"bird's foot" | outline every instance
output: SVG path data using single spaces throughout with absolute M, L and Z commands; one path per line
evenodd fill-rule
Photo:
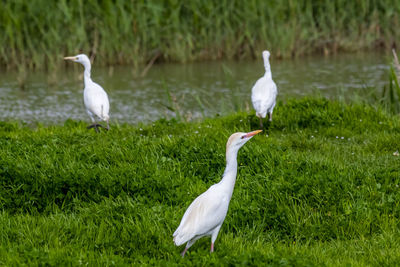
M 97 131 L 95 132 L 99 132 L 98 126 L 99 127 L 100 127 L 108 131 L 109 130 L 109 126 L 107 124 L 107 127 L 97 123 L 95 123 L 86 127 L 88 128 L 86 129 L 90 129 L 93 128 Z
M 99 124 L 97 125 L 108 131 L 109 129 L 109 125 L 107 125 L 107 127 Z
M 99 131 L 98 127 L 101 126 L 99 127 L 104 127 L 102 125 L 95 123 L 94 124 L 87 126 L 87 130 L 88 129 L 94 128 L 96 132 L 100 132 Z

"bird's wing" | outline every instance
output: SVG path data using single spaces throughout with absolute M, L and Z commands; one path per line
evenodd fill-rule
M 256 83 L 253 87 L 252 89 L 252 93 L 251 97 L 254 109 L 255 109 L 257 113 L 262 114 L 266 114 L 272 106 L 274 106 L 276 99 L 277 93 L 277 89 L 276 85 L 273 81 L 272 79 L 265 79 L 265 77 L 261 77 Z
M 264 105 L 263 107 L 267 109 L 267 110 L 269 113 L 274 106 L 275 106 L 276 102 L 276 98 L 278 93 L 277 90 L 276 84 L 275 84 L 272 79 L 271 82 L 269 84 L 269 89 L 267 95 L 263 104 Z
M 229 198 L 225 196 L 218 188 L 216 185 L 214 185 L 194 200 L 186 211 L 178 228 L 173 235 L 175 244 L 178 246 L 192 239 L 193 237 L 206 234 L 219 225 L 223 223 L 229 206 Z
M 84 102 L 85 106 L 90 112 L 94 114 L 98 117 L 102 119 L 104 119 L 108 118 L 109 114 L 109 102 L 107 93 L 105 92 L 101 86 L 95 83 L 91 83 L 88 87 L 85 87 L 84 94 Z
M 263 77 L 259 79 L 258 79 L 254 86 L 253 85 L 252 91 L 251 98 L 253 106 L 257 113 L 261 112 L 263 97 L 263 86 L 265 82 L 265 78 Z

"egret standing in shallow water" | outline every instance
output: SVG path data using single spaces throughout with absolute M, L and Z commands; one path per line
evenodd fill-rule
M 86 110 L 90 117 L 92 121 L 92 125 L 88 126 L 88 129 L 95 128 L 96 132 L 99 132 L 98 127 L 102 127 L 109 130 L 109 100 L 107 94 L 101 86 L 91 80 L 91 64 L 89 58 L 84 54 L 80 54 L 75 56 L 69 57 L 64 57 L 65 60 L 70 60 L 82 64 L 84 67 L 84 90 L 83 94 L 84 98 L 84 103 Z M 96 117 L 103 121 L 107 121 L 107 127 L 104 127 L 103 125 L 96 123 Z
M 264 62 L 265 72 L 264 76 L 257 80 L 255 84 L 252 89 L 252 93 L 251 97 L 253 106 L 256 111 L 256 116 L 259 117 L 260 123 L 260 127 L 263 128 L 262 119 L 266 117 L 268 112 L 269 117 L 269 121 L 272 121 L 272 115 L 276 102 L 276 98 L 278 93 L 276 85 L 272 79 L 271 70 L 269 60 L 270 52 L 265 50 L 262 54 Z
M 219 231 L 226 216 L 236 180 L 237 172 L 237 154 L 239 149 L 249 140 L 255 135 L 262 131 L 258 130 L 247 133 L 234 133 L 229 138 L 226 147 L 226 167 L 222 179 L 219 183 L 213 185 L 206 191 L 196 198 L 190 205 L 184 214 L 179 226 L 173 235 L 174 244 L 178 246 L 186 243 L 186 247 L 181 254 L 183 257 L 189 248 L 200 238 L 204 236 L 211 236 L 211 252 L 214 252 L 214 243 L 218 235 Z

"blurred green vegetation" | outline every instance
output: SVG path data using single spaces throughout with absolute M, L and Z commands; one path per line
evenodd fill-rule
M 112 125 L 111 131 L 98 134 L 86 129 L 84 122 L 66 121 L 64 126 L 39 126 L 31 128 L 16 122 L 0 122 L 0 265 L 116 265 L 120 266 L 141 264 L 150 265 L 220 266 L 227 265 L 259 266 L 264 264 L 306 266 L 394 266 L 400 258 L 400 191 L 400 166 L 399 162 L 400 118 L 384 109 L 361 103 L 346 103 L 318 98 L 307 98 L 278 104 L 268 130 L 249 141 L 240 151 L 238 157 L 238 176 L 229 211 L 216 243 L 216 253 L 209 254 L 209 239 L 203 238 L 194 245 L 183 260 L 178 253 L 183 249 L 173 246 L 172 236 L 185 210 L 193 199 L 221 178 L 225 165 L 225 144 L 231 133 L 239 131 L 246 132 L 257 128 L 258 120 L 253 114 L 240 112 L 224 117 L 206 119 L 202 122 L 182 123 L 175 120 L 160 120 L 148 125 Z
M 290 57 L 317 52 L 327 54 L 339 51 L 353 51 L 362 49 L 389 48 L 396 44 L 400 38 L 400 6 L 397 0 L 374 0 L 352 1 L 341 0 L 323 1 L 308 0 L 302 1 L 293 0 L 205 1 L 190 0 L 186 1 L 168 0 L 164 1 L 142 0 L 133 1 L 62 0 L 58 1 L 36 0 L 4 0 L 0 9 L 0 65 L 9 68 L 19 69 L 22 73 L 27 68 L 54 69 L 62 64 L 62 56 L 83 52 L 97 58 L 97 64 L 130 64 L 138 68 L 156 60 L 182 62 L 205 59 L 236 58 L 236 59 L 258 57 L 260 50 L 269 49 L 274 57 Z

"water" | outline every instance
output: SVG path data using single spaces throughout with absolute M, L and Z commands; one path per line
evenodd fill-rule
M 110 111 L 111 121 L 134 123 L 152 121 L 163 117 L 170 118 L 176 114 L 170 108 L 176 108 L 186 120 L 227 113 L 238 109 L 251 110 L 250 91 L 255 82 L 264 72 L 262 57 L 256 61 L 207 62 L 186 64 L 159 64 L 152 67 L 145 77 L 136 76 L 130 67 L 98 68 L 95 61 L 92 67 L 92 79 L 104 87 L 110 98 Z M 380 91 L 388 80 L 387 75 L 389 56 L 370 53 L 371 54 L 342 55 L 331 57 L 311 57 L 294 60 L 271 60 L 272 73 L 279 90 L 278 99 L 284 100 L 290 97 L 299 97 L 317 93 L 329 97 L 338 95 L 349 96 L 359 93 L 362 88 L 370 87 Z M 49 74 L 38 72 L 29 74 L 24 90 L 19 88 L 17 80 L 17 73 L 7 72 L 0 74 L 0 121 L 9 120 L 21 120 L 29 123 L 40 122 L 44 124 L 60 124 L 69 119 L 90 121 L 83 106 L 83 83 L 82 78 L 83 68 L 76 63 L 68 62 L 72 67 L 50 77 L 56 77 L 56 82 L 49 83 Z M 170 101 L 168 95 L 174 100 Z

